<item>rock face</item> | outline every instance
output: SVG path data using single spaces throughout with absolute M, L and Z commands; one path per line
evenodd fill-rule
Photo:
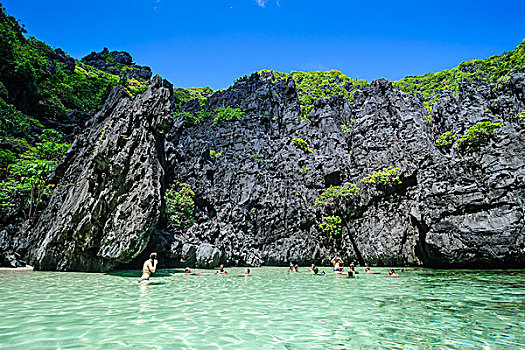
M 291 79 L 273 82 L 272 75 L 263 72 L 241 80 L 229 89 L 215 93 L 207 102 L 210 111 L 220 106 L 241 106 L 246 114 L 240 121 L 214 125 L 209 122 L 200 126 L 185 128 L 180 120 L 167 137 L 168 180 L 189 183 L 196 194 L 195 224 L 187 230 L 165 231 L 155 245 L 170 261 L 189 264 L 215 260 L 227 264 L 286 264 L 290 261 L 302 263 L 327 263 L 334 253 L 342 254 L 347 262 L 375 265 L 412 265 L 470 267 L 525 266 L 524 202 L 525 186 L 525 140 L 524 121 L 515 117 L 524 107 L 525 74 L 516 74 L 504 87 L 465 84 L 457 96 L 449 92 L 435 104 L 431 116 L 419 99 L 395 90 L 387 80 L 378 80 L 355 94 L 354 102 L 338 96 L 318 101 L 306 121 L 300 118 L 295 82 Z M 330 185 L 339 185 L 345 182 L 356 183 L 361 189 L 356 199 L 343 207 L 347 224 L 341 235 L 331 239 L 317 227 L 326 213 L 313 202 Z M 446 130 L 464 135 L 469 127 L 480 121 L 503 121 L 505 126 L 477 151 L 466 153 L 454 148 L 448 150 L 438 149 L 433 143 Z M 401 183 L 387 189 L 359 181 L 366 176 L 391 165 L 401 170 Z M 304 139 L 313 153 L 301 149 L 293 141 L 294 137 Z M 200 107 L 191 100 L 184 108 L 190 112 Z M 342 133 L 342 123 L 352 128 Z M 211 155 L 209 151 L 222 152 L 220 157 Z
M 38 222 L 2 249 L 7 252 L 4 260 L 22 259 L 40 269 L 103 271 L 120 266 L 136 267 L 151 250 L 158 251 L 163 266 L 196 266 L 210 268 L 222 263 L 229 265 L 286 265 L 290 262 L 326 264 L 335 253 L 341 255 L 346 262 L 373 265 L 405 265 L 447 267 L 525 267 L 525 139 L 524 120 L 516 116 L 525 109 L 525 74 L 516 74 L 504 85 L 490 86 L 475 82 L 462 84 L 458 93 L 443 92 L 430 114 L 419 97 L 403 94 L 383 78 L 356 92 L 352 102 L 338 95 L 317 102 L 307 118 L 302 118 L 295 81 L 291 78 L 275 81 L 272 73 L 263 72 L 240 80 L 234 85 L 209 97 L 205 106 L 197 101 L 189 101 L 182 110 L 195 113 L 204 108 L 213 113 L 203 125 L 187 127 L 182 119 L 171 120 L 170 93 L 158 76 L 145 93 L 132 101 L 122 88 L 113 90 L 104 107 L 75 142 L 55 173 L 56 189 Z M 194 223 L 186 228 L 172 228 L 162 216 L 165 187 L 175 182 L 189 184 L 195 195 Z M 340 235 L 330 237 L 318 228 L 328 209 L 313 205 L 325 189 L 345 183 L 356 183 L 360 188 L 358 195 L 338 206 L 345 222 Z M 462 136 L 473 125 L 481 121 L 504 122 L 503 128 L 472 152 L 460 151 L 457 147 L 437 148 L 434 141 L 447 130 Z M 385 186 L 362 182 L 366 176 L 389 166 L 400 168 L 400 182 Z M 241 107 L 245 114 L 240 120 L 214 124 L 213 111 L 222 106 Z M 308 147 L 300 147 L 294 139 L 303 139 Z M 12 236 L 13 226 L 0 235 Z
M 162 78 L 156 76 L 144 94 L 133 100 L 121 86 L 113 89 L 103 108 L 90 122 L 85 130 L 75 141 L 63 160 L 59 165 L 51 182 L 56 184 L 48 205 L 34 225 L 28 228 L 24 236 L 28 237 L 21 246 L 26 259 L 39 270 L 107 271 L 122 263 L 128 262 L 141 253 L 148 243 L 152 232 L 158 222 L 163 194 L 164 158 L 163 150 L 164 134 L 172 124 L 170 91 L 162 86 Z
M 152 76 L 151 68 L 147 66 L 140 66 L 133 63 L 132 57 L 129 53 L 122 51 L 109 51 L 106 47 L 100 52 L 93 52 L 82 58 L 82 62 L 103 71 L 123 77 L 127 79 L 135 79 L 141 82 L 147 82 Z

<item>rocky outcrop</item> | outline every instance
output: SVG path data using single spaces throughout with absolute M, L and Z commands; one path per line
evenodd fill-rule
M 150 250 L 158 251 L 163 266 L 194 266 L 210 268 L 222 263 L 230 265 L 286 265 L 290 262 L 327 264 L 334 254 L 343 255 L 344 261 L 372 265 L 406 265 L 448 267 L 525 267 L 524 201 L 525 195 L 525 141 L 524 120 L 516 117 L 525 107 L 525 74 L 514 74 L 507 84 L 491 86 L 476 82 L 462 84 L 459 93 L 443 92 L 430 113 L 419 97 L 403 94 L 383 78 L 356 92 L 352 101 L 339 96 L 317 101 L 308 118 L 302 118 L 295 81 L 291 78 L 274 81 L 273 73 L 263 72 L 239 80 L 236 84 L 209 97 L 205 105 L 193 100 L 183 106 L 183 111 L 196 113 L 203 107 L 212 115 L 201 125 L 188 127 L 181 118 L 170 123 L 170 94 L 158 77 L 146 92 L 132 101 L 122 88 L 113 89 L 103 109 L 77 139 L 55 173 L 56 188 L 45 211 L 24 236 L 5 248 L 12 262 L 15 253 L 39 269 L 105 271 L 115 267 L 138 267 Z M 341 235 L 330 237 L 318 227 L 328 210 L 313 204 L 325 188 L 355 182 L 361 189 L 356 197 L 342 202 L 339 209 L 345 219 Z M 194 223 L 185 228 L 173 228 L 162 215 L 164 188 L 174 182 L 189 184 L 195 195 Z M 504 126 L 477 150 L 461 151 L 457 147 L 437 148 L 434 141 L 447 130 L 460 136 L 479 121 L 503 122 Z M 362 181 L 366 176 L 389 166 L 400 168 L 400 181 L 385 187 Z M 214 109 L 223 106 L 239 107 L 245 112 L 241 120 L 213 124 Z M 293 139 L 305 140 L 308 147 L 300 147 Z
M 378 80 L 355 94 L 354 102 L 338 96 L 317 101 L 307 120 L 301 119 L 294 80 L 290 79 L 274 82 L 271 73 L 262 73 L 241 80 L 229 89 L 215 93 L 207 102 L 210 111 L 219 106 L 241 106 L 246 114 L 240 121 L 214 125 L 209 122 L 202 126 L 183 128 L 180 121 L 167 138 L 166 151 L 168 159 L 169 179 L 190 184 L 196 195 L 195 225 L 186 230 L 164 232 L 162 243 L 155 245 L 172 261 L 194 264 L 196 251 L 202 260 L 220 256 L 220 262 L 228 264 L 286 264 L 290 261 L 326 263 L 334 253 L 342 254 L 346 261 L 374 265 L 409 265 L 478 267 L 525 266 L 524 227 L 524 137 L 523 122 L 514 116 L 524 108 L 523 86 L 525 77 L 517 73 L 505 87 L 476 84 L 463 84 L 458 95 L 447 93 L 435 104 L 431 117 L 420 99 L 395 90 L 387 80 Z M 325 213 L 313 203 L 325 188 L 345 182 L 357 183 L 361 190 L 357 198 L 345 204 L 343 209 L 347 224 L 341 236 L 330 238 L 319 230 L 318 224 Z M 504 121 L 505 127 L 477 151 L 468 153 L 452 148 L 448 150 L 438 149 L 433 143 L 445 130 L 464 135 L 468 128 L 479 121 Z M 365 176 L 390 165 L 401 170 L 401 183 L 386 189 L 361 181 Z M 295 138 L 303 138 L 314 152 L 305 151 L 291 141 Z M 351 127 L 351 132 L 342 133 L 341 124 Z M 195 103 L 189 102 L 184 109 L 198 109 Z M 210 155 L 210 151 L 221 152 L 221 157 Z
M 107 271 L 122 263 L 129 262 L 145 248 L 158 221 L 162 204 L 164 165 L 163 143 L 165 133 L 172 123 L 170 91 L 162 86 L 162 79 L 156 75 L 146 91 L 133 100 L 121 86 L 113 89 L 102 110 L 89 122 L 85 131 L 79 135 L 56 170 L 51 182 L 55 184 L 55 188 L 47 206 L 35 224 L 25 230 L 25 240 L 19 249 L 36 269 L 49 270 Z
M 133 63 L 132 55 L 124 51 L 109 51 L 106 47 L 100 52 L 92 52 L 88 55 L 82 58 L 82 62 L 103 71 L 128 79 L 135 79 L 140 82 L 146 82 L 151 79 L 152 73 L 150 67 L 137 65 Z

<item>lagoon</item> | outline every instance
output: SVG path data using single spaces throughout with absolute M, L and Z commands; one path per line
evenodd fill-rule
M 387 277 L 387 268 L 376 268 L 380 275 L 364 274 L 363 268 L 357 279 L 333 275 L 330 268 L 322 268 L 328 275 L 313 276 L 303 267 L 298 274 L 288 273 L 286 267 L 253 268 L 250 277 L 231 277 L 236 273 L 243 273 L 243 268 L 228 268 L 229 275 L 215 275 L 211 270 L 193 270 L 203 275 L 184 275 L 182 270 L 169 269 L 159 270 L 152 278 L 152 283 L 142 287 L 138 285 L 139 271 L 121 271 L 109 274 L 20 271 L 0 271 L 0 349 L 220 349 L 431 349 L 510 349 L 525 348 L 525 271 L 491 271 L 407 269 L 397 278 Z

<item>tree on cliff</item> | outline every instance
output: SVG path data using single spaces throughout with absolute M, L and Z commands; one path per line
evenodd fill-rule
M 347 224 L 345 208 L 348 203 L 351 203 L 360 190 L 354 183 L 347 182 L 339 186 L 331 186 L 324 191 L 316 200 L 314 206 L 322 206 L 330 216 L 323 217 L 323 221 L 319 226 L 322 231 L 329 234 L 331 238 L 334 235 L 338 235 L 342 230 L 341 226 L 345 228 L 348 233 L 349 238 L 357 258 L 360 264 L 364 265 L 364 261 L 358 249 L 356 241 L 349 229 Z

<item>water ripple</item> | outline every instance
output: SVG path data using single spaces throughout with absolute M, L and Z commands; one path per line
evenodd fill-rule
M 253 275 L 245 278 L 209 274 L 198 276 L 175 274 L 173 270 L 164 270 L 146 287 L 138 286 L 136 276 L 128 272 L 108 275 L 94 274 L 38 272 L 0 272 L 0 349 L 73 349 L 77 348 L 216 349 L 372 349 L 380 348 L 401 349 L 462 349 L 466 348 L 507 349 L 525 348 L 525 272 L 421 270 L 403 273 L 399 278 L 386 277 L 386 269 L 377 269 L 382 275 L 360 274 L 356 280 L 329 273 L 325 276 L 313 276 L 305 272 L 290 275 L 285 268 L 252 268 Z M 230 274 L 242 272 L 241 268 L 231 269 Z

